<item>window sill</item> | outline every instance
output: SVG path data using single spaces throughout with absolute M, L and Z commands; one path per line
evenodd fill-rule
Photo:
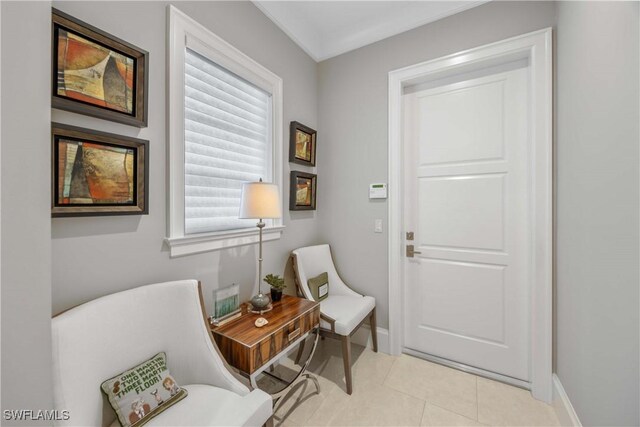
M 246 230 L 203 234 L 192 236 L 165 238 L 165 241 L 169 247 L 171 258 L 212 251 L 236 247 L 245 245 L 254 244 L 259 242 L 259 232 L 257 228 Z M 267 227 L 263 231 L 263 242 L 280 239 L 284 226 Z

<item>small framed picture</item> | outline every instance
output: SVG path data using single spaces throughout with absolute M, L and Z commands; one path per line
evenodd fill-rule
M 213 323 L 218 323 L 235 315 L 240 313 L 240 295 L 239 297 L 240 290 L 238 284 L 233 284 L 230 286 L 213 291 L 214 309 L 214 315 L 211 319 Z
M 148 52 L 58 10 L 54 8 L 52 14 L 52 107 L 73 112 L 140 127 L 147 127 L 148 68 Z
M 291 171 L 290 180 L 290 210 L 316 210 L 317 175 L 298 171 Z
M 142 214 L 148 214 L 148 141 L 61 124 L 52 123 L 52 217 Z
M 292 121 L 290 124 L 290 148 L 289 161 L 295 163 L 310 166 L 315 166 L 316 162 L 316 131 L 296 121 Z

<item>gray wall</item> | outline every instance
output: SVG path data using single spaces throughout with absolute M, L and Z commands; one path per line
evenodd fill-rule
M 557 373 L 584 425 L 639 425 L 639 288 L 638 264 L 639 128 L 639 60 L 638 3 L 604 3 L 560 2 L 558 6 L 557 37 L 557 264 L 556 294 L 557 298 Z
M 54 110 L 52 120 L 151 140 L 150 216 L 49 219 L 49 2 L 2 3 L 2 295 L 2 408 L 51 408 L 50 357 L 50 311 L 57 312 L 99 296 L 154 281 L 191 277 L 202 279 L 208 303 L 211 289 L 234 281 L 242 284 L 244 297 L 250 296 L 255 278 L 255 247 L 246 247 L 174 259 L 162 248 L 166 227 L 165 51 L 166 3 L 54 2 L 55 6 L 150 51 L 151 59 L 149 128 L 139 129 Z M 557 120 L 556 365 L 558 374 L 584 424 L 639 425 L 638 404 L 638 297 L 638 4 L 563 3 L 557 5 Z M 556 5 L 549 2 L 490 3 L 323 62 L 317 65 L 249 2 L 179 2 L 179 8 L 285 79 L 285 126 L 294 119 L 319 129 L 319 210 L 315 213 L 285 213 L 285 232 L 281 241 L 266 243 L 265 272 L 282 272 L 289 249 L 323 240 L 332 244 L 339 270 L 354 287 L 377 297 L 380 327 L 387 327 L 387 203 L 367 200 L 368 183 L 387 180 L 387 74 L 390 70 L 553 25 L 556 19 Z M 372 233 L 375 218 L 384 219 L 384 234 Z M 288 166 L 285 166 L 285 200 L 288 195 Z
M 555 6 L 553 2 L 492 2 L 325 61 L 319 64 L 319 139 L 318 159 L 319 181 L 318 212 L 324 239 L 332 245 L 338 269 L 346 281 L 361 291 L 374 296 L 377 301 L 379 326 L 388 327 L 388 264 L 387 241 L 388 222 L 386 201 L 368 201 L 368 184 L 375 182 L 387 182 L 388 148 L 387 96 L 388 88 L 388 72 L 398 68 L 554 25 L 555 19 Z M 383 219 L 384 234 L 373 234 L 375 218 Z
M 2 349 L 1 353 L 2 409 L 48 409 L 52 408 L 50 311 L 51 303 L 51 233 L 49 172 L 50 156 L 50 47 L 50 2 L 1 2 L 2 95 L 1 200 L 2 209 L 1 222 L 2 235 L 1 248 L 1 319 Z M 2 420 L 3 425 L 15 424 Z
M 257 249 L 255 245 L 173 259 L 162 246 L 166 231 L 166 99 L 165 76 L 167 2 L 53 2 L 55 7 L 149 51 L 150 55 L 149 127 L 141 130 L 132 127 L 60 111 L 53 111 L 52 118 L 56 121 L 150 140 L 150 215 L 134 216 L 54 219 L 52 228 L 53 262 L 53 313 L 106 294 L 153 282 L 185 278 L 202 279 L 206 305 L 210 309 L 211 290 L 235 282 L 241 284 L 243 299 L 248 299 L 252 293 L 256 275 Z M 317 124 L 317 65 L 250 2 L 175 2 L 178 8 L 284 79 L 284 128 L 285 142 L 284 200 L 288 202 L 288 123 L 295 119 L 315 128 Z M 290 212 L 285 209 L 285 230 L 281 240 L 265 243 L 264 271 L 282 274 L 290 249 L 316 242 L 318 230 L 315 212 Z

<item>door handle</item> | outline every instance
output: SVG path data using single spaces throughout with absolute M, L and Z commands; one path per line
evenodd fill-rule
M 415 257 L 414 256 L 414 254 L 421 254 L 421 252 L 419 251 L 415 251 L 414 246 L 415 245 L 406 245 L 406 257 L 411 258 Z

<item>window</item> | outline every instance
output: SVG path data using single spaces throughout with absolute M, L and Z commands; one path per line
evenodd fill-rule
M 169 92 L 169 197 L 168 242 L 172 256 L 177 256 L 252 243 L 257 241 L 256 221 L 238 219 L 242 183 L 261 179 L 278 184 L 282 192 L 282 83 L 281 79 L 170 5 Z M 279 238 L 283 227 L 280 219 L 266 222 L 264 241 Z
M 271 181 L 270 165 L 272 156 L 270 150 L 270 94 L 222 68 L 206 58 L 187 48 L 185 60 L 185 209 L 185 234 L 231 230 L 255 227 L 255 221 L 238 219 L 242 182 L 261 180 Z

